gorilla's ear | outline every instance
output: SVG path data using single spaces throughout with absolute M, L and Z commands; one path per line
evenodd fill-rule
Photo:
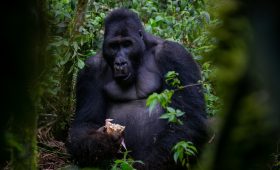
M 142 39 L 143 39 L 143 35 L 142 30 L 139 30 L 139 34 L 141 38 Z

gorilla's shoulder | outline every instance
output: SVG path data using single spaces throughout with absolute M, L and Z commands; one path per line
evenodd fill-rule
M 185 51 L 186 51 L 185 47 L 179 43 L 174 41 L 166 40 L 164 40 L 162 44 L 162 49 L 164 50 L 168 50 L 172 51 L 176 53 L 179 52 L 176 50 L 182 51 L 180 50 Z
M 172 41 L 167 40 L 163 40 L 156 46 L 155 53 L 156 59 L 162 60 L 163 59 L 179 60 L 178 61 L 181 59 L 184 58 L 192 59 L 192 57 L 188 50 L 182 45 L 180 43 Z
M 109 69 L 107 68 L 109 68 L 105 60 L 102 55 L 102 53 L 100 53 L 94 56 L 89 57 L 85 62 L 85 64 L 84 68 L 79 71 L 79 77 L 86 77 L 90 79 L 90 78 L 95 77 L 105 77 L 105 74 L 106 76 Z
M 98 54 L 94 56 L 89 57 L 85 62 L 85 68 L 92 69 L 102 70 L 103 67 L 104 69 L 107 65 L 107 64 L 103 57 L 101 53 Z

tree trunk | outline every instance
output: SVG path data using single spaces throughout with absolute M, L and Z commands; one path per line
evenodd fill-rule
M 1 73 L 3 73 L 1 88 L 3 91 L 4 98 L 3 106 L 1 108 L 3 115 L 1 113 L 1 153 L 0 168 L 4 166 L 7 161 L 12 161 L 8 168 L 13 169 L 28 169 L 33 170 L 37 169 L 36 156 L 36 140 L 37 118 L 38 114 L 36 111 L 36 107 L 39 101 L 39 85 L 41 74 L 45 64 L 45 51 L 46 30 L 44 10 L 44 3 L 37 0 L 31 0 L 27 1 L 5 1 L 6 8 L 10 11 L 7 13 L 1 14 L 1 23 L 5 26 L 1 40 L 4 45 L 2 52 L 4 54 L 5 62 L 4 61 L 5 66 L 1 66 Z

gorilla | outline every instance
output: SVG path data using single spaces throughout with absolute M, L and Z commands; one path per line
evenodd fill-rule
M 155 92 L 159 93 L 166 89 L 171 88 L 165 81 L 165 74 L 169 71 L 176 71 L 179 75 L 180 80 L 183 85 L 187 85 L 197 83 L 201 78 L 200 70 L 198 65 L 193 59 L 190 53 L 181 45 L 175 42 L 167 41 L 149 34 L 145 32 L 142 24 L 137 14 L 127 9 L 120 8 L 113 11 L 105 18 L 105 28 L 102 52 L 88 59 L 85 63 L 85 67 L 80 71 L 77 79 L 76 92 L 76 111 L 74 119 L 70 127 L 67 148 L 76 164 L 82 167 L 89 166 L 101 166 L 108 163 L 111 159 L 118 158 L 122 139 L 124 139 L 127 148 L 130 152 L 131 157 L 135 160 L 142 160 L 144 164 L 135 164 L 136 169 L 180 169 L 180 166 L 175 164 L 172 155 L 172 147 L 178 142 L 182 140 L 191 141 L 197 148 L 201 148 L 208 138 L 207 131 L 205 107 L 203 92 L 201 86 L 192 86 L 175 92 L 172 98 L 171 107 L 182 110 L 185 114 L 181 119 L 184 125 L 178 125 L 159 118 L 164 112 L 163 108 L 159 104 L 150 112 L 146 105 L 146 100 L 150 94 Z M 115 123 L 125 126 L 124 134 L 118 136 L 114 136 L 107 133 L 102 129 L 107 118 L 113 119 L 113 123 Z

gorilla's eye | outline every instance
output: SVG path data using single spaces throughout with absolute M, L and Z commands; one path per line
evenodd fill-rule
M 113 50 L 117 50 L 119 47 L 118 43 L 109 43 L 109 48 Z
M 130 47 L 132 44 L 132 42 L 127 40 L 128 41 L 125 41 L 121 44 L 125 47 Z

